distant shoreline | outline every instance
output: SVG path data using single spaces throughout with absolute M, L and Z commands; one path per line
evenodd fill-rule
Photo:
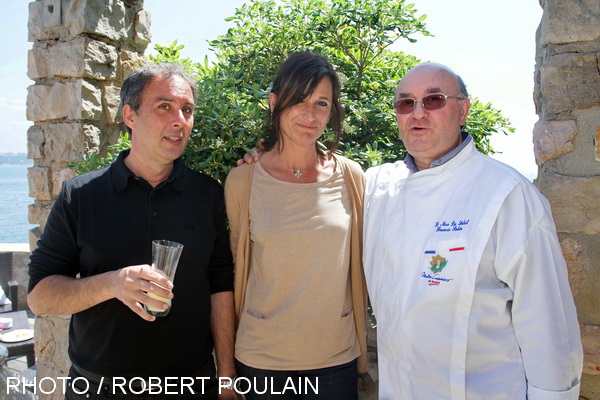
M 29 166 L 33 166 L 33 160 L 28 159 L 26 153 L 0 153 L 0 165 L 13 166 L 22 166 L 24 165 Z

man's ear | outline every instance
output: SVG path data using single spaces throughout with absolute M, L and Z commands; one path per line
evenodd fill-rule
M 460 101 L 461 111 L 461 121 L 460 125 L 464 127 L 470 108 L 470 99 L 466 98 L 467 99 L 463 99 Z
M 122 112 L 122 117 L 124 122 L 129 128 L 133 130 L 135 125 L 135 120 L 134 116 L 137 115 L 135 111 L 133 109 L 129 104 L 125 104 L 123 107 Z
M 269 107 L 271 112 L 273 112 L 277 100 L 277 96 L 275 93 L 271 92 L 269 95 L 268 100 L 269 98 Z

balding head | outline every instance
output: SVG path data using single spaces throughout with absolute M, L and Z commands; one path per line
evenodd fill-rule
M 411 75 L 418 73 L 421 71 L 428 71 L 431 73 L 436 73 L 445 75 L 449 78 L 455 80 L 457 92 L 460 97 L 469 97 L 469 95 L 465 84 L 461 77 L 445 65 L 437 63 L 423 63 L 414 67 L 406 73 L 404 77 L 400 80 L 396 92 L 396 98 L 401 85 L 404 80 L 411 77 Z
M 412 111 L 396 112 L 399 132 L 407 150 L 415 160 L 419 169 L 428 169 L 431 163 L 454 149 L 461 141 L 461 128 L 465 123 L 470 105 L 465 86 L 461 78 L 446 66 L 434 63 L 425 63 L 417 66 L 410 70 L 400 81 L 396 91 L 395 100 L 406 99 L 410 105 L 410 99 L 416 99 L 416 104 Z M 440 94 L 444 95 L 438 103 L 442 107 L 424 107 L 422 99 L 433 94 Z

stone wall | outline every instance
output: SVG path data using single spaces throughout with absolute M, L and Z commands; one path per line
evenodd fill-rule
M 578 311 L 585 351 L 585 374 L 600 375 L 600 282 L 596 277 L 600 275 L 600 2 L 596 0 L 543 0 L 539 2 L 545 11 L 537 34 L 537 47 L 534 98 L 539 119 L 533 131 L 536 161 L 539 167 L 539 175 L 535 183 L 550 201 L 563 250 L 569 268 L 570 280 Z
M 143 54 L 150 40 L 149 28 L 150 20 L 148 12 L 143 9 L 143 0 L 37 0 L 29 4 L 29 40 L 33 45 L 28 56 L 28 75 L 35 83 L 28 88 L 27 117 L 33 124 L 28 131 L 28 157 L 34 160 L 34 165 L 28 172 L 30 195 L 35 201 L 29 208 L 29 222 L 40 226 L 30 231 L 30 244 L 33 249 L 42 231 L 51 206 L 60 191 L 62 182 L 74 176 L 73 170 L 67 167 L 69 163 L 80 159 L 83 154 L 104 150 L 109 144 L 114 143 L 124 128 L 118 121 L 119 89 L 125 76 L 146 61 Z M 37 318 L 35 328 L 38 378 L 64 376 L 70 366 L 66 352 L 69 317 L 51 317 Z M 57 393 L 46 397 L 60 399 L 61 395 Z

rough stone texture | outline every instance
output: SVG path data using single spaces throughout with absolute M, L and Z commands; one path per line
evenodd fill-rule
M 545 60 L 540 71 L 542 101 L 545 114 L 559 114 L 577 108 L 589 108 L 600 104 L 600 90 L 589 90 L 593 88 L 600 88 L 600 74 L 598 68 L 596 54 L 567 53 L 569 54 L 558 54 Z
M 600 126 L 599 126 L 596 131 L 596 134 L 594 142 L 595 148 L 595 159 L 596 161 L 600 161 Z
M 62 183 L 66 180 L 71 179 L 76 176 L 75 171 L 70 168 L 63 168 L 58 170 L 54 170 L 51 177 L 52 187 L 52 193 L 53 197 L 58 196 L 60 192 L 62 187 Z
M 71 363 L 68 357 L 68 328 L 70 320 L 70 316 L 63 316 L 54 315 L 50 316 L 37 317 L 34 325 L 37 377 L 38 381 L 45 377 L 51 378 L 57 382 L 56 378 L 66 376 L 66 372 L 70 367 Z M 62 400 L 64 396 L 61 389 L 52 393 L 51 388 L 42 386 L 41 388 L 50 394 L 41 394 L 39 398 L 50 400 Z M 46 381 L 50 382 L 50 378 Z
M 150 12 L 146 10 L 143 10 L 136 14 L 135 25 L 135 43 L 144 47 L 148 45 L 151 41 L 150 27 L 151 23 L 151 19 Z
M 47 24 L 52 22 L 45 22 L 44 17 L 44 3 L 40 0 L 29 3 L 28 35 L 28 40 L 30 42 L 56 39 L 60 37 L 63 37 L 68 34 L 68 29 L 61 25 L 47 26 Z
M 24 310 L 28 309 L 27 301 L 28 285 L 29 280 L 28 269 L 29 260 L 30 252 L 12 251 L 13 261 L 13 279 L 18 282 L 19 290 L 19 297 L 18 302 L 20 310 Z
M 595 278 L 600 274 L 600 168 L 599 128 L 600 102 L 600 5 L 599 0 L 541 0 L 540 4 L 544 10 L 542 21 L 536 35 L 537 42 L 534 95 L 536 111 L 540 119 L 534 130 L 536 161 L 541 168 L 535 183 L 550 201 L 563 251 L 569 270 L 569 277 L 581 325 L 585 364 L 581 388 L 581 399 L 600 399 L 600 280 Z
M 50 195 L 49 174 L 49 168 L 43 167 L 32 167 L 28 169 L 29 196 L 38 200 L 44 200 L 48 201 L 53 200 Z
M 110 124 L 121 122 L 121 117 L 119 113 L 120 99 L 120 87 L 114 86 L 106 86 L 104 89 L 103 107 L 105 116 Z
M 45 140 L 42 129 L 40 127 L 33 125 L 28 129 L 27 136 L 28 159 L 39 159 L 44 158 L 44 147 Z
M 600 175 L 600 164 L 595 156 L 595 137 L 597 133 L 600 113 L 600 106 L 582 109 L 575 109 L 569 112 L 569 120 L 575 120 L 577 133 L 571 143 L 575 150 L 563 154 L 559 157 L 546 161 L 540 164 L 540 160 L 536 159 L 537 163 L 542 166 L 545 173 L 552 174 L 582 177 Z
M 541 174 L 535 182 L 551 203 L 554 217 L 558 232 L 565 233 L 585 233 L 591 235 L 600 235 L 600 176 L 588 178 L 582 177 L 572 177 L 559 175 Z
M 27 107 L 27 119 L 31 121 L 43 121 L 67 118 L 72 119 L 80 119 L 99 120 L 102 112 L 102 94 L 101 89 L 82 79 L 64 82 L 57 82 L 51 85 L 33 85 L 28 88 Z
M 34 228 L 35 232 L 34 233 L 35 239 L 32 243 L 30 239 L 31 248 L 35 248 L 35 243 L 39 237 L 39 233 L 44 230 L 46 221 L 48 216 L 51 209 L 50 203 L 37 202 L 29 205 L 28 210 L 28 219 L 29 223 L 34 224 L 38 224 L 40 228 Z
M 586 283 L 590 260 L 584 246 L 571 237 L 568 237 L 560 242 L 563 254 L 568 267 L 570 285 L 574 296 L 576 298 L 580 290 Z
M 534 125 L 533 136 L 536 163 L 540 165 L 561 155 L 574 150 L 572 142 L 576 134 L 576 126 L 575 121 L 539 121 Z
M 597 268 L 597 261 L 600 256 L 600 235 L 588 235 L 584 233 L 561 233 L 559 235 L 565 257 L 569 270 L 569 276 L 572 287 L 580 323 L 585 324 L 600 325 L 600 315 L 598 312 L 598 306 L 600 299 L 600 281 L 589 278 L 594 275 Z
M 148 58 L 136 52 L 126 50 L 122 50 L 119 56 L 120 58 L 120 75 L 117 79 L 123 80 L 135 70 L 148 62 Z
M 99 150 L 99 140 L 101 133 L 97 127 L 79 122 L 61 122 L 47 124 L 44 132 L 46 139 L 44 146 L 44 151 L 46 160 L 53 161 L 62 161 L 71 162 L 79 160 L 82 154 Z
M 38 79 L 50 76 L 61 77 L 82 77 L 100 80 L 114 79 L 116 75 L 117 59 L 118 55 L 115 47 L 97 40 L 93 40 L 86 37 L 80 37 L 70 42 L 60 42 L 47 47 L 36 47 L 28 52 L 28 76 L 32 79 Z
M 561 0 L 546 0 L 544 7 L 544 13 L 542 18 L 541 41 L 541 46 L 545 46 L 549 44 L 596 41 L 600 40 L 600 31 L 598 28 L 598 21 L 600 18 L 600 3 L 596 0 L 573 0 L 569 1 Z
M 600 326 L 594 325 L 585 325 L 581 327 L 581 333 L 583 345 L 586 350 L 586 355 L 584 363 L 584 373 L 592 375 L 600 375 Z
M 64 4 L 64 25 L 69 31 L 70 36 L 75 37 L 85 33 L 91 33 L 95 35 L 103 36 L 114 41 L 124 41 L 131 40 L 135 34 L 132 26 L 135 15 L 132 16 L 126 12 L 124 1 L 118 0 L 72 0 Z

